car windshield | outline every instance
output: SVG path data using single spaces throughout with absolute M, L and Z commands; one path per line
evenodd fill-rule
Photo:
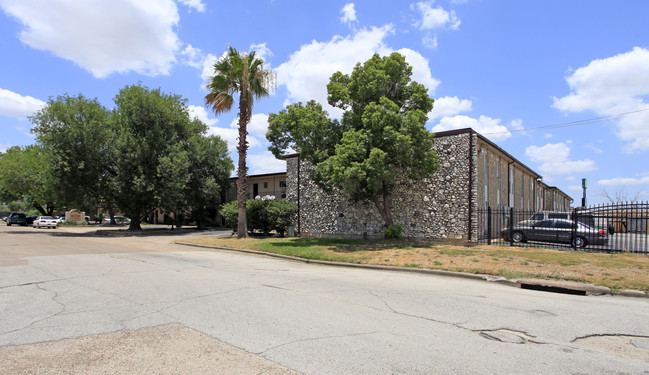
M 41 216 L 40 219 L 45 220 L 53 220 L 54 218 L 50 216 Z

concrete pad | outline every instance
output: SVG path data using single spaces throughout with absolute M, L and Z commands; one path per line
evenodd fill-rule
M 170 324 L 133 331 L 127 331 L 27 345 L 0 347 L 0 373 L 17 375 L 26 374 L 114 374 L 119 373 L 140 374 L 298 374 L 298 373 L 255 355 L 217 340 L 179 324 Z

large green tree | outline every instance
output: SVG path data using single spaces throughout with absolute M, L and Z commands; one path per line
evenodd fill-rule
M 247 137 L 247 126 L 252 115 L 252 110 L 255 99 L 268 96 L 272 80 L 272 72 L 264 69 L 264 63 L 262 59 L 257 58 L 254 51 L 249 53 L 241 52 L 230 46 L 225 55 L 214 64 L 214 74 L 209 81 L 207 88 L 209 92 L 205 98 L 205 104 L 217 114 L 231 110 L 234 102 L 234 94 L 238 92 L 239 118 L 238 124 L 239 130 L 239 141 L 237 147 L 238 154 L 237 191 L 238 209 L 239 213 L 238 222 L 238 238 L 248 237 L 246 214 L 246 206 L 247 170 L 246 159 L 248 146 Z
M 405 177 L 416 180 L 431 176 L 438 169 L 438 157 L 432 146 L 433 134 L 426 129 L 427 113 L 432 110 L 433 102 L 424 86 L 411 80 L 412 69 L 401 54 L 394 53 L 385 57 L 375 55 L 363 64 L 358 63 L 350 76 L 337 71 L 333 74 L 327 87 L 329 105 L 345 110 L 340 121 L 331 119 L 318 103 L 311 101 L 305 105 L 301 103 L 293 104 L 276 114 L 270 114 L 267 138 L 271 144 L 270 149 L 277 158 L 290 149 L 295 150 L 315 167 L 310 177 L 325 191 L 343 190 L 352 202 L 366 202 L 374 205 L 383 219 L 386 226 L 394 225 L 391 196 L 398 178 Z
M 0 200 L 7 202 L 16 201 L 25 201 L 30 203 L 43 215 L 53 215 L 55 207 L 59 206 L 61 194 L 57 189 L 56 179 L 52 169 L 51 156 L 47 150 L 37 145 L 31 145 L 24 147 L 15 146 L 7 149 L 5 153 L 0 153 Z
M 229 172 L 232 168 L 232 162 L 226 155 L 226 143 L 218 137 L 204 137 L 208 127 L 197 119 L 190 119 L 185 100 L 177 95 L 166 94 L 157 89 L 150 89 L 139 84 L 124 87 L 116 97 L 112 118 L 116 132 L 114 157 L 116 200 L 118 208 L 131 218 L 130 230 L 139 230 L 141 221 L 157 207 L 169 212 L 177 212 L 188 208 L 201 209 L 208 200 L 219 195 L 227 186 Z
M 97 99 L 88 99 L 82 95 L 72 96 L 66 94 L 48 100 L 48 104 L 29 118 L 34 125 L 32 132 L 41 146 L 49 152 L 57 189 L 61 192 L 61 199 L 67 206 L 91 211 L 99 204 L 105 207 L 113 207 L 114 193 L 111 188 L 115 172 L 111 164 L 114 144 L 113 140 L 115 133 L 111 126 L 110 113 Z

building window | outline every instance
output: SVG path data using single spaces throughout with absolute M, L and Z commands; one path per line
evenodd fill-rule
M 286 188 L 286 182 L 284 181 L 280 181 L 279 184 L 280 187 L 282 188 Z
M 268 187 L 268 182 L 264 182 L 263 185 L 264 189 L 267 189 Z

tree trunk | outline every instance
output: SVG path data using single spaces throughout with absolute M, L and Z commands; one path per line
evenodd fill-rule
M 385 223 L 386 227 L 388 227 L 394 225 L 391 209 L 391 198 L 388 194 L 384 192 L 383 197 L 383 204 L 385 212 Z
M 238 238 L 248 238 L 246 207 L 247 198 L 246 194 L 247 182 L 247 171 L 246 158 L 248 145 L 247 140 L 247 126 L 250 115 L 248 111 L 247 88 L 242 87 L 239 103 L 240 108 L 239 117 L 239 142 L 237 147 L 239 160 L 238 161 L 237 197 L 238 203 Z
M 384 222 L 384 226 L 387 227 L 394 225 L 391 209 L 391 198 L 388 192 L 388 182 L 383 181 L 384 191 L 381 197 L 383 199 L 375 199 L 374 202 L 375 206 L 379 212 Z
M 137 217 L 131 219 L 128 230 L 131 231 L 141 231 L 142 229 L 140 223 L 141 225 L 141 220 L 139 216 L 135 216 Z
M 50 216 L 52 215 L 48 215 L 48 211 L 47 213 L 44 208 L 39 204 L 34 204 L 34 207 L 44 216 Z

